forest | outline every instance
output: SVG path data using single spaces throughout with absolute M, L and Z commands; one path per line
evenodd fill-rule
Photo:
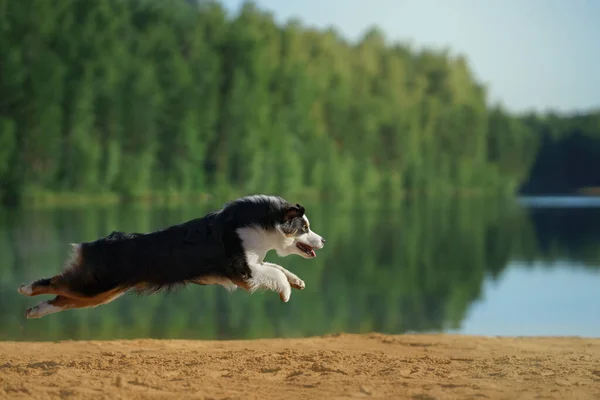
M 600 185 L 600 168 L 595 168 L 600 152 L 600 111 L 576 115 L 511 115 L 499 105 L 490 104 L 485 85 L 475 80 L 465 57 L 446 50 L 416 49 L 406 44 L 390 42 L 378 29 L 371 29 L 358 41 L 350 42 L 334 30 L 316 30 L 294 19 L 280 24 L 267 12 L 247 1 L 239 13 L 230 16 L 221 4 L 211 1 L 103 0 L 20 1 L 0 0 L 0 196 L 4 204 L 18 205 L 29 200 L 84 196 L 108 200 L 190 198 L 263 192 L 358 201 L 375 198 L 392 200 L 408 195 L 447 195 L 461 193 L 510 196 L 520 193 L 570 193 Z

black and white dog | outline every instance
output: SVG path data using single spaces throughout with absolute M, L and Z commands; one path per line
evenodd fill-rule
M 263 261 L 268 251 L 275 250 L 280 257 L 296 254 L 308 259 L 316 257 L 315 249 L 321 249 L 326 241 L 312 230 L 301 204 L 291 204 L 279 196 L 254 195 L 241 198 L 227 204 L 220 210 L 190 221 L 151 233 L 135 233 L 113 232 L 106 237 L 90 242 L 72 244 L 73 253 L 62 274 L 21 285 L 18 289 L 19 293 L 28 296 L 48 294 L 57 296 L 26 310 L 26 318 L 36 318 L 73 308 L 95 307 L 110 302 L 130 290 L 140 293 L 153 293 L 179 285 L 193 283 L 202 285 L 219 284 L 230 290 L 240 287 L 251 293 L 258 289 L 265 289 L 277 292 L 283 302 L 289 301 L 292 287 L 302 290 L 306 285 L 299 277 L 279 265 Z

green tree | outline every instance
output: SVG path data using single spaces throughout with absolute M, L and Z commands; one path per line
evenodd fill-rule
M 280 24 L 250 1 L 245 3 L 237 15 L 229 16 L 222 4 L 212 1 L 107 0 L 100 2 L 66 0 L 54 5 L 42 0 L 23 2 L 0 0 L 0 158 L 1 196 L 14 204 L 42 193 L 67 191 L 83 194 L 113 193 L 123 197 L 150 197 L 175 194 L 217 193 L 229 197 L 250 192 L 302 193 L 352 202 L 370 199 L 397 199 L 405 195 L 447 195 L 466 192 L 513 195 L 519 191 L 571 191 L 600 184 L 594 165 L 600 133 L 598 112 L 584 115 L 511 115 L 498 106 L 489 106 L 485 87 L 476 80 L 464 57 L 451 55 L 450 50 L 417 49 L 389 41 L 379 29 L 371 29 L 352 43 L 332 29 L 320 30 L 304 26 L 297 19 Z M 567 166 L 582 161 L 576 172 L 567 172 Z

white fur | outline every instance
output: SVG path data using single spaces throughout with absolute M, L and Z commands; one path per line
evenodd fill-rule
M 31 308 L 26 311 L 26 316 L 28 319 L 35 318 L 40 318 L 46 315 L 59 312 L 64 310 L 65 308 L 52 305 L 47 302 L 42 302 L 37 305 Z
M 268 232 L 259 227 L 247 227 L 236 230 L 242 242 L 247 262 L 251 271 L 252 276 L 248 282 L 250 293 L 262 288 L 274 291 L 280 294 L 283 301 L 287 302 L 291 295 L 291 287 L 285 274 L 279 269 L 274 268 L 268 263 L 264 263 L 263 261 L 268 251 L 275 248 L 277 241 L 277 232 Z
M 81 244 L 77 243 L 72 243 L 70 244 L 71 250 L 71 252 L 69 257 L 66 263 L 67 266 L 76 265 L 80 262 L 82 255 L 82 248 Z
M 249 286 L 249 290 L 251 293 L 259 289 L 271 290 L 277 292 L 284 302 L 288 302 L 291 295 L 291 286 L 287 279 L 286 275 L 280 270 L 276 269 L 265 263 L 260 263 L 256 264 L 248 264 L 252 273 L 252 277 L 247 282 Z
M 297 276 L 288 270 L 279 265 L 273 263 L 267 262 L 263 262 L 262 264 L 279 270 L 283 272 L 291 286 L 293 286 L 299 289 L 299 290 L 303 290 L 305 288 L 305 284 L 303 280 L 302 280 Z
M 279 293 L 282 300 L 287 303 L 291 295 L 291 285 L 301 290 L 305 288 L 305 283 L 297 276 L 279 265 L 263 261 L 269 250 L 275 250 L 278 255 L 282 257 L 294 254 L 307 258 L 311 258 L 295 246 L 298 241 L 320 250 L 324 245 L 322 237 L 311 230 L 308 218 L 304 215 L 308 228 L 306 233 L 296 237 L 287 237 L 279 227 L 272 231 L 267 231 L 258 226 L 245 227 L 237 230 L 238 235 L 241 239 L 245 254 L 252 276 L 248 283 L 252 292 L 260 288 L 274 291 Z
M 33 290 L 31 284 L 23 284 L 18 288 L 18 292 L 23 295 L 30 296 L 32 296 L 33 292 Z
M 282 232 L 280 227 L 276 227 L 279 234 L 277 239 L 274 243 L 276 247 L 274 248 L 279 256 L 283 257 L 294 254 L 299 255 L 305 258 L 311 258 L 295 246 L 297 242 L 306 244 L 315 249 L 321 249 L 324 245 L 323 238 L 319 235 L 310 229 L 310 223 L 305 214 L 303 218 L 306 222 L 308 227 L 307 231 L 301 235 L 296 237 L 286 237 L 284 233 Z

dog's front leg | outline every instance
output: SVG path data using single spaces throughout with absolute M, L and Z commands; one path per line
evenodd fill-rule
M 285 273 L 281 270 L 273 267 L 264 263 L 253 263 L 249 265 L 251 272 L 251 277 L 247 279 L 242 287 L 251 292 L 261 288 L 277 292 L 283 302 L 288 302 L 291 295 L 291 286 Z
M 303 290 L 305 287 L 305 282 L 293 273 L 289 271 L 281 266 L 273 263 L 267 262 L 263 262 L 263 264 L 281 271 L 285 276 L 291 286 L 299 290 Z

